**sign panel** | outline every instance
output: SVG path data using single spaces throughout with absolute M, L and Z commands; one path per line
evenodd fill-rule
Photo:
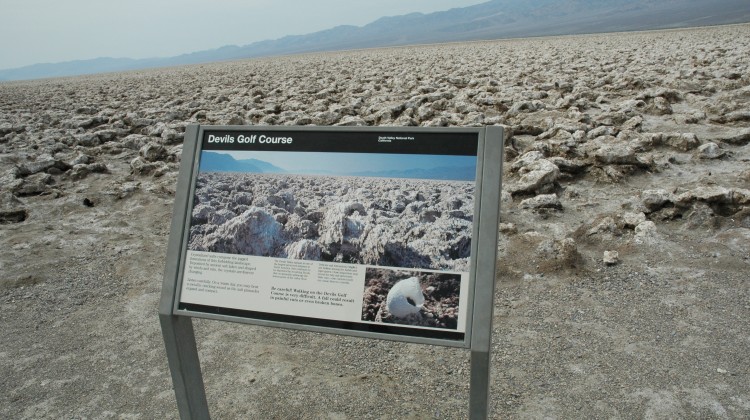
M 192 180 L 174 313 L 254 323 L 411 341 L 442 341 L 468 347 L 474 291 L 474 268 L 482 161 L 483 129 L 321 129 L 286 129 L 282 127 L 206 127 L 201 129 Z

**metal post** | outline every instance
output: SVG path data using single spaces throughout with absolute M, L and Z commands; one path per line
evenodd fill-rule
M 501 127 L 486 127 L 483 146 L 482 183 L 482 200 L 480 207 L 478 249 L 476 258 L 477 264 L 475 289 L 483 292 L 475 294 L 471 343 L 471 363 L 469 412 L 471 420 L 483 420 L 489 417 L 490 387 L 490 361 L 494 299 L 494 291 L 497 251 L 499 208 L 501 189 L 503 150 L 503 132 Z
M 159 318 L 178 408 L 182 420 L 210 419 L 192 322 L 190 317 L 172 315 L 176 292 L 182 240 L 187 209 L 189 187 L 192 174 L 192 168 L 198 140 L 199 126 L 192 125 L 187 127 L 184 138 L 181 164 L 175 198 L 170 237 L 168 243 L 166 263 L 159 309 Z
M 159 316 L 177 403 L 181 419 L 188 420 L 210 419 L 197 349 L 191 317 L 167 315 L 160 314 Z
M 483 420 L 488 418 L 489 410 L 490 371 L 490 353 L 482 351 L 471 351 L 471 367 L 470 382 L 470 397 L 469 418 L 473 420 Z

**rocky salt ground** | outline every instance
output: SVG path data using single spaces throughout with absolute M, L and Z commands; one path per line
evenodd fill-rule
M 0 415 L 4 418 L 177 418 L 177 413 L 157 319 L 157 304 L 184 127 L 188 124 L 406 125 L 465 126 L 505 124 L 505 176 L 492 357 L 492 409 L 496 418 L 743 418 L 750 417 L 750 291 L 750 191 L 750 25 L 690 30 L 534 39 L 318 54 L 76 78 L 0 84 L 0 384 Z M 296 332 L 197 320 L 195 324 L 210 407 L 216 418 L 463 418 L 467 414 L 469 368 L 467 351 Z
M 188 249 L 192 250 L 373 265 L 459 271 L 468 271 L 474 206 L 474 183 L 463 182 L 370 178 L 224 173 L 208 172 L 199 175 L 195 193 Z

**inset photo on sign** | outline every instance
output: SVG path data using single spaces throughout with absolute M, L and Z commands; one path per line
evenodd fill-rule
M 362 321 L 450 329 L 458 329 L 461 274 L 440 273 L 370 267 L 366 271 L 365 287 L 363 292 Z
M 380 153 L 347 153 L 203 150 L 193 201 L 188 250 L 268 257 L 437 270 L 468 272 L 475 204 L 476 156 L 442 155 L 408 155 Z

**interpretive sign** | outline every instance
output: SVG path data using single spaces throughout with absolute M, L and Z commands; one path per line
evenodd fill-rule
M 162 316 L 199 317 L 313 331 L 459 347 L 488 352 L 495 267 L 502 149 L 501 128 L 323 127 L 190 127 L 186 134 L 161 307 Z

